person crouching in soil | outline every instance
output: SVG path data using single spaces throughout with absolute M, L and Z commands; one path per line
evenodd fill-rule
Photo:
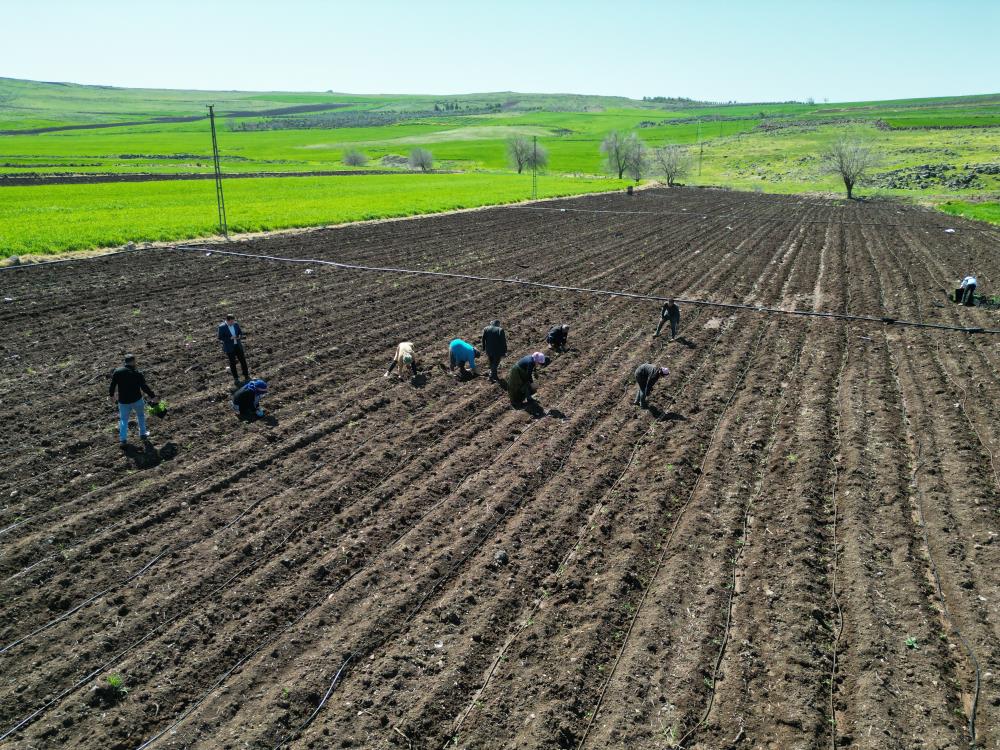
M 417 376 L 418 370 L 414 353 L 414 347 L 412 342 L 401 342 L 397 348 L 393 359 L 383 377 L 388 377 L 394 369 L 397 369 L 397 377 L 401 380 L 405 379 L 403 372 L 403 367 L 410 367 L 413 377 Z
M 471 372 L 472 377 L 476 375 L 475 358 L 481 353 L 470 344 L 460 339 L 453 339 L 449 345 L 449 370 L 454 372 L 457 366 L 458 372 L 454 375 L 459 379 L 463 379 L 467 372 Z M 468 364 L 469 370 L 465 370 Z
M 667 377 L 670 373 L 669 368 L 665 367 L 657 367 L 651 363 L 646 363 L 639 366 L 635 372 L 635 379 L 637 386 L 637 392 L 634 403 L 642 408 L 648 408 L 648 398 L 654 385 L 661 377 Z
M 536 366 L 546 366 L 550 360 L 541 352 L 536 352 L 531 355 L 527 355 L 518 360 L 508 373 L 508 392 L 512 406 L 516 408 L 535 403 L 534 394 L 536 390 L 534 383 L 534 372 Z
M 238 413 L 241 419 L 249 420 L 255 417 L 263 417 L 265 412 L 260 406 L 261 399 L 268 394 L 268 384 L 260 379 L 254 379 L 247 382 L 233 394 L 231 404 L 234 411 Z
M 563 352 L 566 350 L 569 328 L 569 324 L 562 324 L 551 328 L 548 332 L 546 339 L 547 340 L 548 348 L 557 352 Z
M 680 311 L 678 306 L 671 297 L 662 307 L 660 315 L 660 320 L 653 337 L 655 338 L 660 336 L 661 330 L 664 324 L 669 322 L 671 331 L 671 340 L 676 339 L 677 331 L 680 321 Z

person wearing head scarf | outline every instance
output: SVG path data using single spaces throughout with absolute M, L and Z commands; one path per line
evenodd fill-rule
M 417 374 L 417 365 L 415 361 L 414 347 L 412 342 L 401 342 L 397 348 L 393 359 L 383 377 L 388 377 L 393 370 L 398 368 L 397 373 L 399 379 L 404 379 L 403 368 L 407 366 L 411 369 L 414 378 Z
M 135 355 L 126 354 L 123 365 L 112 372 L 109 397 L 117 402 L 119 413 L 119 442 L 123 449 L 127 443 L 128 424 L 131 412 L 135 411 L 141 439 L 146 441 L 150 436 L 145 421 L 145 402 L 143 398 L 143 392 L 153 400 L 157 397 L 147 384 L 143 373 L 137 369 Z
M 251 419 L 255 416 L 264 417 L 264 411 L 260 406 L 261 399 L 269 393 L 268 384 L 260 379 L 254 379 L 247 382 L 233 394 L 231 403 L 233 410 L 239 414 L 242 419 Z
M 501 325 L 500 320 L 495 320 L 484 329 L 482 335 L 482 346 L 489 360 L 490 370 L 489 381 L 494 382 L 498 380 L 498 368 L 502 359 L 508 352 L 505 332 Z
M 650 363 L 646 363 L 639 366 L 635 372 L 635 379 L 637 386 L 637 394 L 633 402 L 643 408 L 648 408 L 648 398 L 654 384 L 662 377 L 667 377 L 670 373 L 669 368 L 665 367 L 658 367 Z
M 533 383 L 535 367 L 548 365 L 549 359 L 541 352 L 536 352 L 531 355 L 527 355 L 518 360 L 508 373 L 508 392 L 512 405 L 516 407 L 522 406 L 527 402 L 534 401 L 533 394 L 536 389 Z
M 569 324 L 563 324 L 552 327 L 548 332 L 546 339 L 548 344 L 548 348 L 558 352 L 565 352 L 569 329 Z

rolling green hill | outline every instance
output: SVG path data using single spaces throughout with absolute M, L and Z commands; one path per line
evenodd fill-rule
M 836 179 L 822 171 L 818 154 L 846 129 L 861 132 L 877 146 L 884 159 L 879 171 L 857 193 L 916 200 L 987 218 L 995 216 L 1000 189 L 1000 94 L 875 102 L 714 104 L 681 99 L 604 97 L 562 94 L 483 93 L 458 96 L 377 96 L 324 92 L 222 92 L 128 89 L 0 78 L 0 186 L 7 200 L 0 228 L 0 254 L 58 250 L 114 241 L 189 237 L 212 232 L 215 210 L 210 197 L 202 206 L 200 182 L 151 182 L 104 185 L 9 186 L 20 176 L 147 174 L 209 174 L 212 170 L 206 105 L 216 104 L 223 171 L 267 175 L 240 181 L 229 207 L 238 214 L 241 200 L 252 206 L 235 224 L 246 229 L 317 224 L 370 216 L 357 203 L 378 175 L 356 175 L 348 185 L 339 177 L 311 177 L 310 208 L 297 213 L 293 201 L 282 198 L 300 189 L 296 177 L 278 178 L 276 174 L 348 170 L 342 160 L 346 149 L 360 149 L 369 158 L 368 170 L 404 172 L 406 155 L 416 146 L 432 151 L 438 172 L 477 173 L 476 181 L 457 174 L 434 174 L 438 204 L 423 200 L 428 183 L 416 179 L 393 186 L 390 203 L 379 202 L 379 216 L 529 197 L 530 177 L 514 175 L 507 162 L 506 139 L 514 134 L 536 137 L 550 155 L 549 169 L 538 180 L 545 195 L 619 187 L 604 175 L 599 147 L 609 130 L 634 131 L 652 148 L 674 143 L 690 147 L 697 164 L 685 183 L 777 192 L 840 192 Z M 93 209 L 50 232 L 46 227 L 58 214 L 35 211 L 46 207 L 72 214 L 88 204 L 88 196 L 112 198 L 114 205 L 126 208 L 113 228 L 107 223 L 111 217 Z M 183 209 L 172 208 L 173 229 L 133 208 L 143 205 L 155 213 L 158 198 L 176 208 L 179 193 L 192 196 Z M 34 216 L 30 242 L 18 216 Z M 66 226 L 75 226 L 76 238 L 66 235 Z

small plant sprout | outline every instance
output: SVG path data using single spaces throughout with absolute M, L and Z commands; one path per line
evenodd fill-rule
M 912 650 L 916 650 L 919 646 L 917 639 L 911 636 L 906 638 L 905 643 L 906 647 Z
M 119 698 L 125 697 L 129 692 L 129 688 L 125 686 L 123 675 L 116 673 L 111 673 L 106 679 L 108 686 Z

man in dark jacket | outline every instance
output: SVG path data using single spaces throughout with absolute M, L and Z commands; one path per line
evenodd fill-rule
M 236 364 L 238 358 L 241 367 L 244 381 L 250 379 L 242 339 L 242 330 L 232 314 L 227 314 L 224 322 L 219 325 L 217 335 L 229 362 L 229 367 L 235 383 L 238 387 L 240 382 L 237 375 Z
M 560 352 L 565 351 L 569 329 L 569 324 L 564 324 L 552 327 L 549 331 L 546 338 L 549 348 L 555 351 Z
M 536 352 L 531 355 L 527 355 L 518 360 L 508 373 L 508 391 L 511 402 L 514 407 L 521 407 L 527 402 L 534 402 L 533 395 L 535 389 L 533 382 L 533 375 L 536 365 L 547 365 L 550 360 L 541 352 Z
M 655 383 L 662 377 L 668 376 L 670 372 L 668 367 L 657 367 L 652 364 L 646 363 L 639 366 L 635 372 L 635 380 L 637 384 L 637 393 L 634 403 L 638 405 L 642 408 L 648 408 L 648 397 Z
M 109 390 L 109 398 L 117 401 L 119 412 L 119 444 L 124 448 L 127 443 L 128 424 L 131 411 L 136 413 L 140 435 L 143 440 L 148 439 L 150 435 L 146 428 L 145 417 L 145 404 L 142 394 L 144 393 L 154 400 L 156 396 L 147 384 L 142 372 L 137 369 L 134 355 L 126 354 L 123 365 L 113 371 Z
M 677 334 L 677 330 L 680 320 L 680 311 L 673 298 L 671 298 L 661 307 L 661 318 L 653 338 L 658 337 L 665 322 L 669 321 L 671 330 L 671 340 L 675 339 Z
M 499 320 L 494 320 L 488 327 L 484 328 L 482 335 L 482 346 L 487 355 L 490 366 L 490 373 L 489 380 L 495 383 L 498 379 L 498 368 L 502 359 L 508 352 L 505 332 Z

